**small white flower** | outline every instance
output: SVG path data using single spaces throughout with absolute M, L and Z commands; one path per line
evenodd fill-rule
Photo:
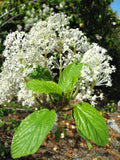
M 113 25 L 116 25 L 116 22 L 112 22 Z
M 92 98 L 92 101 L 95 101 L 97 97 L 95 94 Z
M 63 139 L 65 137 L 64 133 L 61 133 L 61 138 Z
M 99 40 L 103 39 L 102 38 L 102 36 L 101 36 L 97 34 L 96 33 L 96 38 Z
M 99 96 L 100 99 L 103 100 L 103 94 L 102 92 Z

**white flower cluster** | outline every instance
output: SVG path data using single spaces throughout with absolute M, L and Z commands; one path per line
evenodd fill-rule
M 43 4 L 41 10 L 39 10 L 39 14 L 38 12 L 37 14 L 35 8 L 32 8 L 32 10 L 28 10 L 26 13 L 26 15 L 23 20 L 23 21 L 25 24 L 24 30 L 26 31 L 30 30 L 30 29 L 35 23 L 39 21 L 39 19 L 45 18 L 44 19 L 50 15 L 50 14 L 53 10 L 53 8 L 49 8 L 46 4 Z M 21 25 L 17 25 L 18 31 L 21 31 L 22 30 L 22 26 Z
M 6 38 L 5 43 L 4 41 L 5 49 L 2 55 L 5 57 L 5 61 L 3 65 L 2 71 L 0 74 L 0 104 L 4 102 L 9 102 L 12 98 L 17 97 L 19 102 L 21 100 L 23 105 L 35 105 L 36 101 L 35 96 L 41 97 L 39 94 L 35 95 L 35 93 L 29 90 L 25 87 L 26 83 L 29 79 L 28 74 L 32 72 L 36 67 L 41 66 L 47 68 L 50 72 L 53 77 L 59 74 L 55 72 L 57 68 L 60 72 L 69 64 L 75 61 L 79 61 L 88 65 L 84 65 L 79 83 L 77 87 L 81 87 L 76 97 L 79 101 L 90 100 L 93 105 L 97 97 L 103 99 L 103 94 L 98 95 L 94 95 L 94 87 L 102 85 L 111 86 L 111 79 L 110 74 L 115 70 L 114 66 L 110 66 L 109 62 L 112 58 L 106 55 L 106 49 L 102 48 L 96 44 L 91 44 L 87 42 L 87 39 L 82 32 L 77 29 L 70 29 L 68 26 L 69 22 L 69 18 L 63 13 L 59 13 L 57 14 L 53 13 L 44 21 L 40 20 L 39 22 L 34 25 L 28 33 L 22 32 L 17 31 L 9 34 Z

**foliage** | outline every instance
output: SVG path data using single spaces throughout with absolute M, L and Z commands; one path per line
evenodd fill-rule
M 45 19 L 49 16 L 52 11 L 57 12 L 63 12 L 67 14 L 69 16 L 71 16 L 70 21 L 70 26 L 73 28 L 79 28 L 86 34 L 88 38 L 91 42 L 95 42 L 102 46 L 108 50 L 108 54 L 113 58 L 113 62 L 110 64 L 116 65 L 117 70 L 115 74 L 114 73 L 112 77 L 113 81 L 113 86 L 111 91 L 108 95 L 113 95 L 109 97 L 113 99 L 119 100 L 119 91 L 120 89 L 118 85 L 120 76 L 120 54 L 119 56 L 120 51 L 119 44 L 120 44 L 119 35 L 119 31 L 118 29 L 120 25 L 120 19 L 116 17 L 116 13 L 112 11 L 112 10 L 109 5 L 114 0 L 108 0 L 96 1 L 90 0 L 89 2 L 85 0 L 75 1 L 77 0 L 65 0 L 67 1 L 59 0 L 48 0 L 50 1 L 38 0 L 37 1 L 31 0 L 28 4 L 28 0 L 23 1 L 25 2 L 19 0 L 14 2 L 14 0 L 10 1 L 11 0 L 7 0 L 3 2 L 1 2 L 1 29 L 0 27 L 1 41 L 0 52 L 1 54 L 4 49 L 3 42 L 5 38 L 8 33 L 17 30 L 24 30 L 28 31 L 32 27 L 34 23 L 38 22 L 39 19 Z M 1 56 L 0 61 L 1 59 L 1 66 L 4 60 L 4 57 Z M 103 88 L 101 88 L 105 90 L 104 91 L 108 92 L 110 90 Z M 113 94 L 109 94 L 112 92 L 113 92 Z
M 47 135 L 54 124 L 56 116 L 56 114 L 54 110 L 50 111 L 46 109 L 42 110 L 36 111 L 35 112 L 31 114 L 25 119 L 22 122 L 15 133 L 14 137 L 12 142 L 11 151 L 13 158 L 15 158 L 19 157 L 24 156 L 35 153 L 38 149 L 39 147 L 42 143 L 46 136 Z
M 23 109 L 27 110 L 31 112 L 33 109 L 29 106 L 22 106 L 21 104 L 14 101 L 11 101 L 11 102 L 7 104 L 5 103 L 1 104 L 0 113 L 0 119 L 1 119 L 5 118 L 3 117 L 6 116 L 12 113 L 14 115 L 15 114 L 17 109 Z
M 111 34 L 111 38 L 112 37 L 110 42 L 111 44 L 111 46 L 108 51 L 111 55 L 113 57 L 113 61 L 112 64 L 115 64 L 116 68 L 116 72 L 117 73 L 113 74 L 112 79 L 113 79 L 113 83 L 110 94 L 110 99 L 113 99 L 117 101 L 118 102 L 120 98 L 120 91 L 119 93 L 120 89 L 120 86 L 117 84 L 119 84 L 120 76 L 120 23 L 118 27 L 113 29 Z M 119 19 L 120 21 L 120 18 Z
M 107 142 L 108 133 L 106 132 L 109 132 L 105 129 L 107 126 L 105 127 L 106 124 L 105 123 L 104 118 L 100 116 L 99 112 L 97 112 L 95 108 L 91 108 L 89 104 L 85 104 L 84 103 L 80 104 L 74 107 L 74 115 L 77 127 L 78 131 L 79 129 L 80 134 L 83 138 L 86 137 L 86 138 L 91 140 L 95 142 L 95 143 L 99 145 L 103 145 L 104 146 Z M 102 141 L 102 137 L 106 138 Z M 99 125 L 99 129 L 98 127 Z
M 95 91 L 95 86 L 99 86 L 103 85 L 107 86 L 111 86 L 111 73 L 115 71 L 115 66 L 110 65 L 111 57 L 106 54 L 106 50 L 94 43 L 90 44 L 87 40 L 87 38 L 82 32 L 77 29 L 72 29 L 68 27 L 70 17 L 68 17 L 63 13 L 58 14 L 52 13 L 47 19 L 43 21 L 41 20 L 37 23 L 31 29 L 28 33 L 16 31 L 8 34 L 4 43 L 5 47 L 3 54 L 5 58 L 5 62 L 3 64 L 0 80 L 0 103 L 11 101 L 13 98 L 17 98 L 23 105 L 38 106 L 38 98 L 41 104 L 44 95 L 34 93 L 26 88 L 25 83 L 30 80 L 34 78 L 38 80 L 51 80 L 54 82 L 49 82 L 53 85 L 56 85 L 54 81 L 59 83 L 60 87 L 66 92 L 69 87 L 69 94 L 74 86 L 76 87 L 78 92 L 73 94 L 79 102 L 90 101 L 91 105 L 95 105 L 96 98 L 103 99 L 103 94 L 101 93 L 98 95 L 94 95 Z M 64 68 L 70 63 L 69 69 L 72 76 L 61 76 L 62 70 L 64 74 L 66 74 Z M 81 73 L 81 77 L 76 84 L 76 78 L 72 75 L 79 76 Z M 60 96 L 56 96 L 54 92 L 54 98 L 60 99 Z M 76 64 L 76 63 L 71 64 L 72 62 L 77 62 L 81 62 L 81 64 Z M 78 75 L 77 71 L 81 69 L 83 70 Z M 82 67 L 82 63 L 87 64 Z M 74 69 L 77 65 L 77 69 L 75 71 Z M 43 84 L 47 85 L 41 82 L 41 88 Z M 71 73 L 73 68 L 74 72 L 75 73 Z M 61 92 L 59 88 L 57 92 Z M 37 84 L 35 89 L 38 89 Z M 57 81 L 60 76 L 59 82 Z M 48 101 L 49 97 L 45 100 Z M 70 81 L 72 77 L 72 82 Z
M 57 11 L 61 11 L 65 13 L 70 16 L 71 16 L 71 26 L 77 28 L 75 27 L 80 27 L 85 34 L 86 32 L 87 37 L 89 37 L 92 42 L 96 42 L 106 48 L 106 44 L 107 46 L 107 50 L 110 45 L 108 41 L 111 41 L 112 39 L 111 34 L 113 29 L 117 28 L 119 26 L 120 22 L 118 18 L 116 16 L 115 11 L 114 13 L 110 7 L 111 2 L 113 2 L 113 0 L 108 0 L 96 1 L 90 0 L 89 2 L 86 0 L 82 0 L 78 1 L 74 0 L 65 0 L 67 1 L 59 0 L 50 0 L 47 4 L 51 6 L 49 7 L 54 7 L 54 5 L 57 5 L 56 9 Z
M 110 89 L 103 87 L 102 88 L 106 93 L 110 99 L 115 99 L 113 100 L 118 101 L 120 99 L 119 94 L 120 96 L 120 86 L 118 86 L 120 77 L 120 36 L 119 38 L 120 32 L 120 18 L 117 17 L 115 11 L 114 13 L 110 7 L 111 2 L 115 1 L 113 0 L 97 0 L 99 1 L 92 0 L 86 1 L 88 0 L 78 0 L 80 1 L 74 0 L 65 0 L 67 1 L 59 0 L 51 0 L 47 3 L 50 7 L 59 6 L 56 8 L 56 12 L 60 12 L 61 11 L 65 13 L 69 16 L 71 16 L 71 27 L 78 28 L 79 28 L 84 32 L 91 42 L 95 42 L 97 43 L 108 50 L 108 54 L 113 58 L 113 60 L 111 64 L 115 65 L 117 69 L 116 73 L 112 75 L 113 83 L 113 87 L 109 88 Z
M 8 32 L 16 30 L 26 30 L 27 33 L 18 31 L 8 34 L 4 43 L 5 47 L 3 54 L 5 58 L 0 76 L 0 103 L 9 102 L 16 97 L 20 101 L 22 101 L 24 105 L 38 106 L 38 108 L 43 108 L 31 114 L 24 119 L 16 131 L 12 141 L 11 152 L 13 158 L 17 158 L 35 153 L 43 141 L 45 137 L 52 128 L 55 122 L 56 114 L 61 111 L 66 111 L 66 105 L 70 106 L 69 110 L 73 110 L 73 117 L 75 120 L 78 132 L 80 136 L 86 139 L 89 149 L 91 148 L 90 140 L 95 142 L 96 144 L 104 146 L 108 140 L 108 132 L 106 124 L 102 116 L 98 112 L 97 110 L 90 105 L 83 102 L 88 101 L 93 105 L 95 105 L 96 98 L 103 99 L 103 94 L 97 95 L 94 94 L 94 87 L 104 85 L 111 86 L 111 75 L 115 70 L 114 66 L 110 65 L 111 57 L 106 54 L 106 50 L 95 43 L 90 44 L 82 32 L 77 29 L 73 29 L 79 24 L 79 26 L 89 37 L 91 41 L 97 42 L 103 46 L 111 45 L 109 36 L 111 29 L 115 25 L 111 25 L 114 19 L 114 17 L 110 20 L 112 13 L 108 14 L 106 7 L 111 1 L 104 3 L 104 1 L 99 2 L 103 7 L 100 9 L 94 1 L 75 1 L 68 0 L 65 2 L 52 0 L 47 2 L 47 6 L 52 6 L 56 12 L 63 11 L 72 17 L 68 17 L 62 13 L 60 14 L 50 13 L 52 10 L 46 6 L 42 5 L 41 1 L 30 1 L 29 6 L 26 0 L 24 4 L 18 0 L 15 4 L 9 3 L 9 7 L 6 14 L 3 14 L 5 9 L 3 4 L 3 12 L 1 23 L 2 29 L 5 25 Z M 72 98 L 76 98 L 80 102 L 77 104 L 71 104 Z M 2 31 L 3 36 L 1 41 L 3 41 L 6 33 L 4 29 Z M 19 26 L 18 16 L 22 20 Z M 69 21 L 70 19 L 70 24 L 73 28 L 68 28 Z M 105 28 L 106 24 L 110 30 Z M 117 25 L 119 22 L 115 18 Z M 103 20 L 105 22 L 105 17 L 107 22 L 103 23 Z M 13 30 L 10 29 L 13 24 Z M 44 9 L 39 11 L 38 8 Z M 42 20 L 38 21 L 40 17 Z M 10 25 L 8 28 L 8 21 Z M 93 14 L 94 11 L 97 14 Z M 54 7 L 58 4 L 56 8 Z
M 7 0 L 3 1 L 0 1 L 0 14 L 1 12 L 0 19 L 0 54 L 1 54 L 4 49 L 4 47 L 3 43 L 7 34 L 16 30 L 24 30 L 28 31 L 33 25 L 35 23 L 41 18 L 41 19 L 45 19 L 49 14 L 52 11 L 44 4 L 43 6 L 43 2 L 40 0 L 34 1 L 36 0 L 30 0 L 32 1 L 27 0 L 23 1 L 19 0 Z M 0 55 L 0 66 L 1 66 L 4 60 L 4 58 Z
M 117 109 L 116 105 L 115 104 L 111 102 L 112 103 L 109 103 L 105 105 L 104 105 L 101 107 L 95 107 L 100 111 L 105 112 L 109 112 L 107 113 L 111 112 L 111 113 L 116 111 Z
M 45 69 L 40 66 L 39 66 L 33 71 L 35 72 L 30 73 L 29 76 L 31 78 L 41 80 L 43 80 L 50 81 L 48 80 L 53 81 L 54 80 L 50 74 L 47 69 Z
M 34 112 L 24 119 L 16 131 L 14 135 L 11 147 L 11 153 L 13 158 L 19 158 L 30 154 L 34 154 L 38 149 L 42 143 L 46 136 L 52 128 L 55 122 L 56 118 L 56 113 L 60 112 L 61 111 L 67 111 L 65 107 L 69 104 L 71 106 L 70 110 L 74 109 L 73 116 L 74 118 L 76 123 L 77 129 L 78 132 L 81 137 L 86 139 L 87 142 L 90 150 L 91 146 L 92 147 L 90 140 L 95 142 L 97 144 L 103 146 L 107 144 L 108 140 L 108 131 L 107 126 L 104 119 L 97 110 L 90 105 L 86 103 L 82 103 L 74 104 L 69 103 L 73 96 L 69 91 L 71 89 L 72 92 L 74 92 L 74 88 L 69 85 L 67 86 L 68 89 L 61 88 L 61 85 L 61 84 L 65 83 L 64 78 L 65 76 L 65 80 L 68 76 L 70 77 L 69 82 L 69 84 L 74 84 L 75 86 L 74 80 L 77 81 L 80 77 L 82 68 L 80 63 L 76 62 L 78 63 L 73 63 L 67 66 L 61 74 L 61 77 L 59 78 L 61 83 L 59 83 L 58 81 L 58 86 L 56 85 L 54 85 L 54 91 L 50 82 L 54 83 L 52 82 L 54 81 L 46 81 L 34 80 L 27 82 L 26 86 L 31 90 L 36 91 L 36 84 L 37 84 L 39 89 L 38 88 L 37 92 L 42 93 L 46 93 L 49 89 L 49 93 L 47 92 L 50 97 L 50 93 L 55 93 L 61 95 L 61 92 L 56 91 L 59 85 L 62 91 L 62 102 L 64 102 L 64 104 L 60 102 L 58 102 L 62 104 L 58 106 L 53 105 L 49 100 L 50 105 L 51 103 L 51 108 L 50 110 L 46 109 L 42 109 Z M 42 91 L 39 87 L 39 83 L 40 85 L 42 81 L 43 84 L 43 82 L 47 84 L 42 87 Z M 80 65 L 81 69 L 77 70 L 78 66 Z M 77 74 L 73 74 L 74 70 Z M 68 82 L 66 80 L 66 82 L 65 86 Z M 75 67 L 70 67 L 73 66 Z M 66 100 L 65 102 L 63 101 Z M 55 133 L 58 134 L 60 133 Z
M 28 106 L 23 107 L 23 106 L 19 104 L 14 101 L 10 102 L 12 103 L 6 104 L 2 104 L 0 110 L 0 128 L 2 127 L 6 129 L 6 130 L 12 132 L 10 131 L 14 132 L 15 132 L 15 131 L 20 124 L 20 121 L 19 121 L 14 118 L 10 118 L 9 115 L 13 115 L 13 117 L 16 112 L 18 108 L 19 109 L 21 110 L 22 109 L 26 111 L 28 110 L 31 111 L 31 108 Z M 3 159 L 7 159 L 7 155 L 9 154 L 8 147 L 9 146 L 7 141 L 7 139 L 4 143 L 1 139 L 0 144 L 0 157 Z M 7 116 L 9 117 L 6 121 L 5 118 Z
M 0 140 L 0 155 L 3 159 L 4 157 L 4 155 L 8 153 L 8 151 L 5 146 L 5 144 L 3 144 Z
M 54 9 L 56 13 L 61 11 L 72 17 L 71 18 L 70 20 L 71 22 L 71 26 L 75 28 L 80 26 L 84 33 L 86 33 L 88 38 L 90 38 L 92 42 L 96 42 L 103 46 L 105 48 L 107 44 L 107 50 L 110 46 L 110 43 L 113 42 L 111 36 L 112 30 L 116 28 L 120 23 L 118 18 L 117 20 L 115 13 L 111 10 L 109 6 L 110 4 L 113 0 L 106 0 L 98 1 L 96 2 L 91 0 L 88 2 L 85 0 L 75 1 L 77 0 L 65 0 L 67 1 L 59 0 L 51 0 L 46 2 L 46 3 L 50 8 L 45 7 L 45 3 L 42 7 L 43 2 L 44 4 L 45 2 L 41 0 L 34 1 L 30 1 L 26 0 L 24 2 L 20 1 L 9 1 L 7 0 L 1 4 L 1 13 L 3 13 L 1 21 L 1 26 L 6 28 L 9 33 L 10 29 L 12 31 L 16 30 L 16 27 L 19 23 L 19 26 L 23 27 L 22 30 L 26 29 L 25 24 L 30 25 L 32 25 L 31 26 L 41 18 L 45 19 L 49 14 L 52 10 L 49 9 L 52 8 Z M 9 31 L 7 28 L 8 22 L 9 24 Z M 39 9 L 42 9 L 43 6 L 43 11 Z M 2 29 L 2 33 L 3 31 L 3 27 Z M 11 24 L 12 28 L 10 26 Z

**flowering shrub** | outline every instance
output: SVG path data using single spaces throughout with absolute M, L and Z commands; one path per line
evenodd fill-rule
M 57 112 L 62 111 L 66 111 L 65 106 L 69 104 L 71 108 L 74 112 L 73 116 L 77 126 L 77 130 L 80 136 L 86 139 L 86 140 L 90 149 L 91 147 L 89 140 L 93 140 L 96 144 L 104 146 L 107 142 L 108 136 L 107 126 L 102 116 L 90 105 L 83 102 L 88 101 L 94 106 L 97 98 L 103 99 L 103 94 L 96 95 L 94 92 L 94 87 L 102 85 L 111 86 L 111 73 L 115 71 L 115 66 L 110 66 L 109 61 L 113 59 L 106 54 L 106 50 L 94 43 L 92 44 L 88 43 L 86 38 L 82 32 L 77 29 L 73 29 L 69 28 L 69 17 L 62 13 L 55 14 L 53 13 L 44 21 L 40 21 L 34 25 L 28 33 L 17 31 L 9 34 L 4 42 L 5 48 L 3 53 L 5 60 L 0 77 L 0 103 L 11 101 L 13 98 L 17 98 L 23 105 L 38 106 L 38 108 L 42 106 L 51 110 L 43 109 L 36 111 L 23 120 L 14 135 L 11 150 L 13 158 L 17 158 L 35 153 L 43 141 L 45 137 L 52 128 L 55 122 Z M 77 104 L 71 104 L 72 99 L 77 99 Z
M 49 132 L 52 128 L 52 132 L 55 131 L 56 122 L 55 122 L 57 117 L 56 113 L 62 111 L 64 112 L 69 110 L 73 110 L 73 117 L 75 120 L 77 128 L 77 130 L 79 134 L 82 138 L 86 139 L 89 149 L 91 149 L 92 145 L 91 146 L 90 140 L 95 142 L 97 144 L 103 146 L 107 144 L 108 138 L 108 133 L 107 126 L 104 120 L 104 119 L 97 110 L 90 105 L 86 103 L 80 103 L 74 104 L 69 102 L 75 95 L 78 90 L 77 88 L 75 92 L 74 91 L 74 87 L 81 75 L 81 71 L 82 67 L 86 64 L 83 64 L 79 62 L 73 62 L 64 69 L 59 79 L 58 83 L 53 82 L 55 81 L 46 80 L 46 74 L 40 75 L 41 80 L 35 79 L 30 81 L 26 83 L 27 88 L 37 93 L 41 93 L 48 94 L 50 98 L 49 102 L 53 102 L 49 104 L 49 110 L 47 109 L 41 109 L 31 114 L 23 120 L 18 128 L 15 133 L 13 139 L 11 147 L 11 153 L 13 158 L 18 158 L 22 156 L 24 156 L 35 153 L 38 149 Z M 60 104 L 56 105 L 55 106 L 54 98 Z M 46 71 L 47 75 L 50 72 L 43 69 L 43 72 Z M 69 105 L 69 109 L 65 107 L 68 103 Z M 34 77 L 34 74 L 30 75 Z
M 84 66 L 81 72 L 81 79 L 79 79 L 79 82 L 76 87 L 80 89 L 76 97 L 80 102 L 89 100 L 93 106 L 97 97 L 101 99 L 104 98 L 102 94 L 98 95 L 94 95 L 94 87 L 102 85 L 111 86 L 111 79 L 110 74 L 115 70 L 114 66 L 110 66 L 109 62 L 112 58 L 106 54 L 106 49 L 102 48 L 95 43 L 91 44 L 87 42 L 87 38 L 84 36 L 82 32 L 77 29 L 71 29 L 68 27 L 69 21 L 69 17 L 68 17 L 62 13 L 60 14 L 53 14 L 44 21 L 40 21 L 33 26 L 29 33 L 22 32 L 18 32 L 18 31 L 8 34 L 4 43 L 5 47 L 3 54 L 5 61 L 3 65 L 2 71 L 0 74 L 0 103 L 7 102 L 11 101 L 13 97 L 17 97 L 19 102 L 21 100 L 23 105 L 37 105 L 36 99 L 32 91 L 28 90 L 25 85 L 26 81 L 30 80 L 29 74 L 33 71 L 39 66 L 45 67 L 49 71 L 53 78 L 57 79 L 60 75 L 63 69 L 69 64 L 76 61 L 80 61 L 89 65 L 90 66 Z M 40 99 L 40 94 L 35 95 Z

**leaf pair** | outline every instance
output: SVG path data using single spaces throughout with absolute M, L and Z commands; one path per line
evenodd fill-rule
M 36 111 L 25 118 L 17 129 L 14 135 L 11 148 L 11 153 L 13 158 L 17 158 L 31 154 L 34 154 L 38 149 L 44 140 L 46 136 L 52 128 L 55 122 L 56 118 L 56 114 L 55 110 L 42 109 L 43 110 L 37 111 Z M 89 149 L 90 149 L 92 145 L 89 141 L 90 140 L 101 146 L 103 146 L 107 144 L 108 138 L 108 131 L 107 126 L 104 120 L 104 119 L 97 110 L 90 105 L 86 103 L 80 103 L 82 104 L 77 104 L 74 108 L 74 116 L 77 128 L 77 130 L 79 134 L 82 138 L 86 139 Z
M 52 128 L 55 122 L 56 118 L 56 114 L 55 110 L 41 109 L 43 110 L 37 111 L 36 111 L 24 119 L 16 131 L 13 138 L 11 149 L 11 153 L 13 158 L 17 158 L 31 154 L 34 154 L 38 149 L 44 140 L 46 136 Z M 106 144 L 108 140 L 108 131 L 107 126 L 104 120 L 104 119 L 97 110 L 90 105 L 86 103 L 79 103 L 81 104 L 74 105 L 74 111 L 73 113 L 77 128 L 78 133 L 81 137 L 86 139 L 89 149 L 90 149 L 92 145 L 89 141 L 93 141 L 97 144 L 102 146 L 106 145 Z M 60 78 L 58 84 L 52 81 L 45 81 L 48 80 L 44 77 L 44 73 L 42 76 L 40 75 L 36 77 L 35 76 L 36 80 L 32 80 L 27 83 L 27 88 L 34 91 L 38 93 L 55 94 L 62 96 L 67 94 L 67 98 L 71 97 L 74 87 L 81 75 L 81 71 L 83 64 L 82 64 L 78 62 L 77 63 L 73 63 L 67 66 L 62 73 Z M 46 73 L 48 74 L 48 70 Z
M 31 114 L 26 118 L 24 119 L 18 128 L 14 135 L 11 148 L 11 153 L 13 158 L 17 158 L 31 154 L 35 153 L 43 141 L 46 136 L 52 128 L 54 124 L 55 120 L 56 114 L 54 110 L 51 111 L 42 109 L 44 110 L 37 111 Z M 35 78 L 35 79 L 28 82 L 26 86 L 27 86 L 27 88 L 33 91 L 38 93 L 55 94 L 61 95 L 68 93 L 68 95 L 72 93 L 69 92 L 72 92 L 77 81 L 81 74 L 82 64 L 78 62 L 77 63 L 73 63 L 67 66 L 64 70 L 59 80 L 58 84 L 49 80 L 53 80 L 50 76 L 49 72 L 40 67 L 39 69 L 39 67 L 33 72 L 29 75 L 31 78 Z M 47 80 L 46 75 L 49 75 Z
M 46 79 L 39 81 L 38 79 L 36 80 L 29 81 L 26 86 L 27 86 L 27 88 L 35 92 L 39 93 L 43 93 L 47 94 L 54 93 L 60 95 L 62 95 L 64 93 L 65 96 L 67 93 L 68 98 L 70 97 L 72 92 L 73 92 L 74 88 L 75 85 L 78 80 L 78 77 L 79 79 L 81 75 L 81 71 L 83 64 L 79 62 L 75 62 L 77 63 L 72 63 L 66 67 L 62 73 L 60 78 L 58 84 L 52 81 L 46 81 Z

